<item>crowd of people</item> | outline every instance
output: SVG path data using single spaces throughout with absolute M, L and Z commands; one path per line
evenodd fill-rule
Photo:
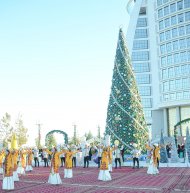
M 19 180 L 19 175 L 25 175 L 26 172 L 32 172 L 33 167 L 41 167 L 43 162 L 43 167 L 50 167 L 50 172 L 49 176 L 48 183 L 53 184 L 61 184 L 62 182 L 61 178 L 59 174 L 59 168 L 64 166 L 64 178 L 72 178 L 73 176 L 72 168 L 78 166 L 82 164 L 83 168 L 89 168 L 89 160 L 94 160 L 97 164 L 99 171 L 98 180 L 106 181 L 111 179 L 110 171 L 112 173 L 112 163 L 114 163 L 116 169 L 121 167 L 124 160 L 124 146 L 119 147 L 116 145 L 112 147 L 108 146 L 104 146 L 100 144 L 96 146 L 90 146 L 86 144 L 83 148 L 80 146 L 72 145 L 70 146 L 66 145 L 62 147 L 55 147 L 50 150 L 46 146 L 42 149 L 33 148 L 18 149 L 20 150 L 8 149 L 2 150 L 0 153 L 0 173 L 3 174 L 3 178 L 2 189 L 9 190 L 14 189 L 14 182 Z M 146 148 L 149 152 L 150 157 L 150 161 L 149 166 L 147 172 L 149 174 L 158 174 L 159 160 L 159 152 L 160 148 L 157 143 L 151 146 L 147 144 Z M 133 168 L 139 168 L 139 158 L 141 154 L 137 144 L 133 144 L 133 149 L 131 152 L 133 159 Z

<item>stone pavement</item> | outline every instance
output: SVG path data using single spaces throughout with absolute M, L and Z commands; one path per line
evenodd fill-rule
M 31 172 L 27 172 L 25 176 L 20 176 L 20 182 L 15 182 L 15 190 L 9 192 L 22 193 L 73 193 L 128 193 L 155 193 L 186 192 L 190 192 L 190 168 L 160 168 L 160 174 L 154 176 L 146 174 L 147 168 L 133 169 L 130 167 L 123 167 L 120 169 L 113 169 L 113 172 L 111 173 L 112 181 L 104 182 L 97 180 L 99 171 L 97 167 L 86 168 L 78 167 L 73 169 L 73 175 L 74 175 L 72 179 L 63 179 L 64 168 L 62 166 L 60 169 L 60 173 L 62 180 L 63 184 L 59 185 L 51 185 L 47 183 L 49 174 L 50 168 L 38 167 L 40 168 L 36 168 Z M 0 176 L 0 186 L 2 186 L 2 176 Z M 9 191 L 4 191 L 0 189 L 0 192 L 4 193 Z

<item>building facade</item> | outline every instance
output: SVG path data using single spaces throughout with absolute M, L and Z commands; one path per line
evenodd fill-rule
M 174 126 L 181 121 L 190 118 L 190 0 L 128 0 L 126 8 L 130 18 L 127 35 L 128 48 L 130 53 L 133 66 L 135 72 L 139 90 L 141 97 L 146 119 L 153 138 L 159 137 L 162 129 L 165 136 L 174 136 Z M 175 130 L 180 135 L 185 136 L 186 128 L 190 123 L 184 123 Z

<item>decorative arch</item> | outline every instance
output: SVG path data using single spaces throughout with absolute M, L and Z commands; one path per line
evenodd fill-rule
M 68 134 L 65 132 L 61 130 L 53 130 L 49 132 L 46 134 L 45 140 L 45 144 L 47 144 L 47 142 L 48 136 L 54 133 L 58 133 L 63 135 L 64 136 L 65 144 L 68 144 Z
M 174 135 L 176 144 L 177 146 L 177 139 L 178 131 L 177 130 L 178 126 L 182 127 L 180 126 L 186 123 L 190 122 L 190 118 L 188 118 L 180 121 L 175 125 L 174 126 Z

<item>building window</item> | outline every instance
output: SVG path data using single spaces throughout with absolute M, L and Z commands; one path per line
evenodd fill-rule
M 163 5 L 162 4 L 162 0 L 157 0 L 157 6 Z
M 178 40 L 172 42 L 173 46 L 173 49 L 174 51 L 179 49 L 178 46 Z
M 165 40 L 165 36 L 164 32 L 162 33 L 160 33 L 160 42 L 164 41 Z
M 136 29 L 135 32 L 135 37 L 136 39 L 141 38 L 147 38 L 148 36 L 147 29 Z
M 183 99 L 183 93 L 181 92 L 177 92 L 176 95 L 177 100 Z
M 170 5 L 170 12 L 172 13 L 176 11 L 176 3 L 174 3 Z
M 162 79 L 164 79 L 168 78 L 168 74 L 167 69 L 163 69 L 165 70 L 162 70 Z
M 189 99 L 190 97 L 190 92 L 188 91 L 184 91 L 184 99 Z
M 149 72 L 150 71 L 149 64 L 150 63 L 133 63 L 133 67 L 135 72 L 139 73 L 140 72 Z
M 142 104 L 144 108 L 151 108 L 152 107 L 152 103 L 151 98 L 142 98 L 141 101 L 142 99 Z
M 186 25 L 186 34 L 190 34 L 190 25 Z
M 167 60 L 166 56 L 165 56 L 161 58 L 161 66 L 166 66 L 167 63 L 165 62 L 167 61 L 166 58 Z
M 176 98 L 176 94 L 175 93 L 171 93 L 170 96 L 170 100 L 175 100 Z
M 139 51 L 137 52 L 132 52 L 132 61 L 145 61 L 149 60 L 149 52 L 147 51 Z
M 159 9 L 158 12 L 158 18 L 163 17 L 163 9 Z
M 170 42 L 166 44 L 166 49 L 168 53 L 172 52 L 172 43 Z
M 175 75 L 176 77 L 181 75 L 181 70 L 180 66 L 176 66 L 175 69 Z
M 179 53 L 175 53 L 174 56 L 174 64 L 176 64 L 180 62 L 180 60 Z
M 190 6 L 190 1 L 188 0 L 184 0 L 184 6 L 185 8 L 189 8 Z
M 187 60 L 187 56 L 186 52 L 180 52 L 181 63 L 182 62 L 186 62 Z
M 152 114 L 151 110 L 144 110 L 144 114 L 146 118 L 151 118 L 152 116 Z
M 189 62 L 190 60 L 190 51 L 187 52 L 188 60 Z
M 185 88 L 183 89 L 188 88 L 189 88 L 190 84 L 189 83 L 189 79 L 187 78 L 183 78 L 182 81 L 182 88 Z
M 139 92 L 141 96 L 150 96 L 151 94 L 151 87 L 149 86 L 140 86 L 139 88 Z
M 180 49 L 185 49 L 186 47 L 186 39 L 180 39 L 179 42 Z
M 167 81 L 163 83 L 163 90 L 164 92 L 169 91 L 169 82 Z
M 185 75 L 185 74 L 189 74 L 190 72 L 189 65 L 187 63 L 186 65 L 182 65 L 181 68 L 181 73 Z
M 135 50 L 144 49 L 148 49 L 148 40 L 135 40 L 133 43 L 133 49 Z
M 164 16 L 168 15 L 169 13 L 169 6 L 165 6 L 167 7 L 164 7 Z
M 177 16 L 172 16 L 171 19 L 171 25 L 176 25 L 177 23 Z
M 164 28 L 164 24 L 163 20 L 159 22 L 159 30 L 165 29 Z
M 172 60 L 173 59 L 172 55 L 168 55 L 167 60 L 167 64 L 170 65 L 173 63 Z
M 179 10 L 183 9 L 183 1 L 178 1 L 177 4 L 177 10 Z
M 173 67 L 168 69 L 169 78 L 176 76 L 175 75 L 174 68 Z
M 172 31 L 172 37 L 174 38 L 178 36 L 178 33 L 177 28 L 173 28 Z
M 164 20 L 165 25 L 165 29 L 166 28 L 170 26 L 170 19 L 168 18 Z
M 147 19 L 145 18 L 139 18 L 137 21 L 137 27 L 146 27 L 147 25 Z
M 181 79 L 176 79 L 175 81 L 176 89 L 181 89 L 182 88 L 182 84 Z
M 179 29 L 179 36 L 181 36 L 185 35 L 185 27 L 184 26 L 180 26 Z
M 169 0 L 163 0 L 163 3 L 165 3 L 169 2 Z
M 172 80 L 169 82 L 170 86 L 170 91 L 175 90 L 175 82 L 176 81 Z
M 168 101 L 169 99 L 169 95 L 168 94 L 164 94 L 164 101 Z
M 164 54 L 166 51 L 165 44 L 164 44 L 160 46 L 160 50 L 161 54 Z
M 169 30 L 165 32 L 165 36 L 166 40 L 172 39 L 171 38 L 171 31 Z
M 146 15 L 146 7 L 141 7 L 140 10 L 139 15 Z
M 186 40 L 187 44 L 188 49 L 190 46 L 190 38 L 187 38 L 187 42 Z
M 180 23 L 184 22 L 184 14 L 182 13 L 183 14 L 178 14 L 178 23 Z
M 149 84 L 150 82 L 150 75 L 148 74 L 137 74 L 136 77 L 137 83 L 140 84 Z
M 186 12 L 185 15 L 185 21 L 190 21 L 190 11 L 188 12 Z

